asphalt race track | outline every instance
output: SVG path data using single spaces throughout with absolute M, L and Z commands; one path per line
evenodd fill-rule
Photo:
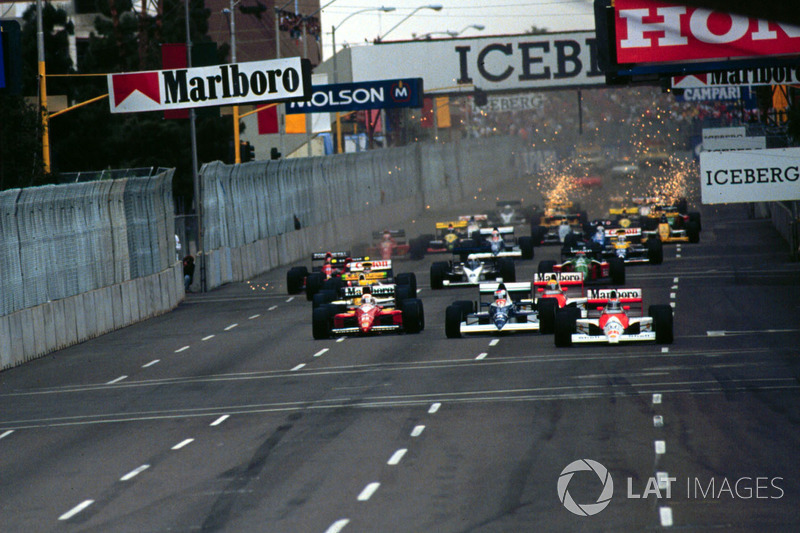
M 428 271 L 436 257 L 398 262 L 395 270 L 417 272 L 427 327 L 421 334 L 315 341 L 311 337 L 311 305 L 304 298 L 285 295 L 285 268 L 205 294 L 191 294 L 176 311 L 0 373 L 0 529 L 5 532 L 79 531 L 84 532 L 474 532 L 711 530 L 793 532 L 800 531 L 800 266 L 789 262 L 784 243 L 767 220 L 748 219 L 742 206 L 704 206 L 701 243 L 666 246 L 664 265 L 628 267 L 627 286 L 643 288 L 646 302 L 675 304 L 675 342 L 670 345 L 581 346 L 555 349 L 551 335 L 513 334 L 446 340 L 443 311 L 453 299 L 476 299 L 475 289 L 430 290 Z M 590 512 L 610 479 L 590 470 L 562 471 L 584 458 L 603 466 L 614 483 L 607 506 L 592 516 L 573 515 L 558 498 L 561 476 L 565 501 Z M 557 247 L 537 248 L 535 261 L 517 263 L 517 280 L 531 279 L 540 259 L 557 259 Z

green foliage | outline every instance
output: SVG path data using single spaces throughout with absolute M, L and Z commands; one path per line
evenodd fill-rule
M 52 118 L 50 122 L 51 161 L 54 172 L 90 171 L 107 168 L 174 167 L 176 172 L 173 182 L 176 198 L 182 198 L 186 207 L 191 205 L 192 185 L 189 120 L 165 120 L 162 113 L 111 114 L 106 99 Z M 162 21 L 148 16 L 143 22 L 132 10 L 132 0 L 97 1 L 98 12 L 86 51 L 79 65 L 72 65 L 69 55 L 67 36 L 74 31 L 64 11 L 46 3 L 43 10 L 46 71 L 48 75 L 69 73 L 98 74 L 161 69 L 161 43 L 185 43 L 184 3 L 177 0 L 164 0 Z M 0 105 L 0 189 L 43 183 L 46 179 L 41 172 L 41 142 L 38 137 L 39 121 L 37 111 L 19 104 L 9 105 L 5 99 Z M 204 117 L 198 117 L 196 125 L 199 163 L 225 158 L 229 141 L 233 138 L 230 117 Z M 47 78 L 48 95 L 66 94 L 72 105 L 108 93 L 106 77 Z M 36 7 L 25 11 L 22 33 L 24 95 L 38 95 L 38 74 L 36 40 Z M 193 43 L 210 42 L 207 32 L 210 13 L 202 0 L 190 0 L 190 25 Z M 229 50 L 226 44 L 217 50 L 217 63 L 223 63 Z

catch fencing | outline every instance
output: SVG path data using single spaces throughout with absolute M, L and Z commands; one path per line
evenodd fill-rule
M 171 186 L 173 170 L 166 170 L 153 177 L 118 179 L 0 191 L 0 353 L 0 370 L 171 309 L 183 298 L 182 272 L 175 255 L 174 224 Z
M 424 210 L 445 208 L 473 194 L 481 188 L 519 177 L 521 142 L 520 138 L 499 136 L 451 143 L 419 143 L 408 146 L 350 154 L 228 165 L 218 162 L 206 164 L 201 170 L 206 288 L 210 289 L 231 281 L 241 281 L 275 267 L 296 261 L 318 250 L 349 246 L 370 238 L 371 232 L 413 217 Z M 295 231 L 295 215 L 303 227 Z

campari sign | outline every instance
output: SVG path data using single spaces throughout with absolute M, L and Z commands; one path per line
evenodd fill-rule
M 309 62 L 298 57 L 273 60 L 230 64 L 204 67 L 112 74 L 108 75 L 109 102 L 112 113 L 159 111 L 201 107 L 232 105 L 261 102 L 305 100 L 311 95 L 311 71 Z
M 731 13 L 716 12 L 709 9 L 651 0 L 614 0 L 614 23 L 617 59 L 617 64 L 677 62 L 718 59 L 743 58 L 762 56 L 790 56 L 800 54 L 800 27 L 748 17 Z

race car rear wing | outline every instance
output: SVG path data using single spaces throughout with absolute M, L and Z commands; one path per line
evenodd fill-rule
M 372 295 L 376 297 L 393 298 L 395 294 L 396 284 L 386 284 L 384 285 L 371 285 L 370 287 Z M 342 288 L 342 296 L 345 298 L 354 298 L 361 297 L 363 294 L 364 286 L 347 286 Z
M 460 220 L 440 222 L 436 222 L 435 227 L 437 229 L 446 229 L 452 224 L 453 228 L 466 228 L 467 226 L 468 219 Z
M 643 316 L 644 304 L 641 288 L 624 288 L 616 289 L 611 288 L 607 289 L 591 289 L 587 290 L 587 306 L 590 311 L 604 307 L 609 303 L 613 293 L 615 293 L 621 304 L 628 310 L 637 311 L 638 316 Z
M 392 270 L 392 261 L 389 259 L 373 260 L 357 258 L 350 262 L 349 269 L 350 272 L 362 272 L 368 269 L 372 271 Z
M 642 234 L 642 227 L 629 227 L 627 228 L 607 228 L 604 232 L 606 237 L 613 237 L 617 236 L 620 232 L 624 232 L 626 237 L 640 237 Z
M 520 200 L 511 200 L 507 201 L 497 201 L 495 206 L 500 207 L 511 206 L 513 207 L 522 205 L 522 201 Z
M 489 218 L 487 214 L 475 214 L 473 215 L 460 215 L 458 218 L 459 221 L 469 221 L 471 218 L 475 220 L 480 222 L 487 221 Z
M 523 253 L 519 250 L 507 250 L 499 252 L 496 254 L 489 252 L 469 252 L 467 258 L 470 259 L 482 260 L 500 258 L 521 258 Z M 454 255 L 459 255 L 469 250 L 473 250 L 473 248 L 459 248 L 454 250 Z
M 514 231 L 514 226 L 502 226 L 496 228 L 499 234 L 504 235 L 509 235 L 509 234 L 513 235 Z M 480 235 L 485 236 L 491 236 L 495 228 L 486 227 L 488 228 L 481 228 L 479 231 Z
M 531 282 L 502 282 L 513 301 L 520 301 L 531 297 Z M 500 282 L 485 282 L 479 284 L 479 295 L 492 294 L 497 290 L 500 285 Z
M 344 259 L 350 256 L 350 251 L 332 251 L 334 252 L 318 252 L 312 253 L 311 260 L 313 261 L 324 260 L 329 253 L 331 254 L 332 259 Z
M 406 235 L 404 229 L 396 229 L 398 230 L 375 231 L 372 232 L 372 236 L 373 240 L 381 240 L 385 233 L 389 233 L 390 237 L 396 240 L 401 239 L 405 239 Z
M 580 272 L 548 272 L 544 273 L 536 273 L 534 276 L 534 287 L 544 287 L 548 281 L 554 276 L 560 285 L 570 286 L 581 285 L 583 284 L 583 274 Z

